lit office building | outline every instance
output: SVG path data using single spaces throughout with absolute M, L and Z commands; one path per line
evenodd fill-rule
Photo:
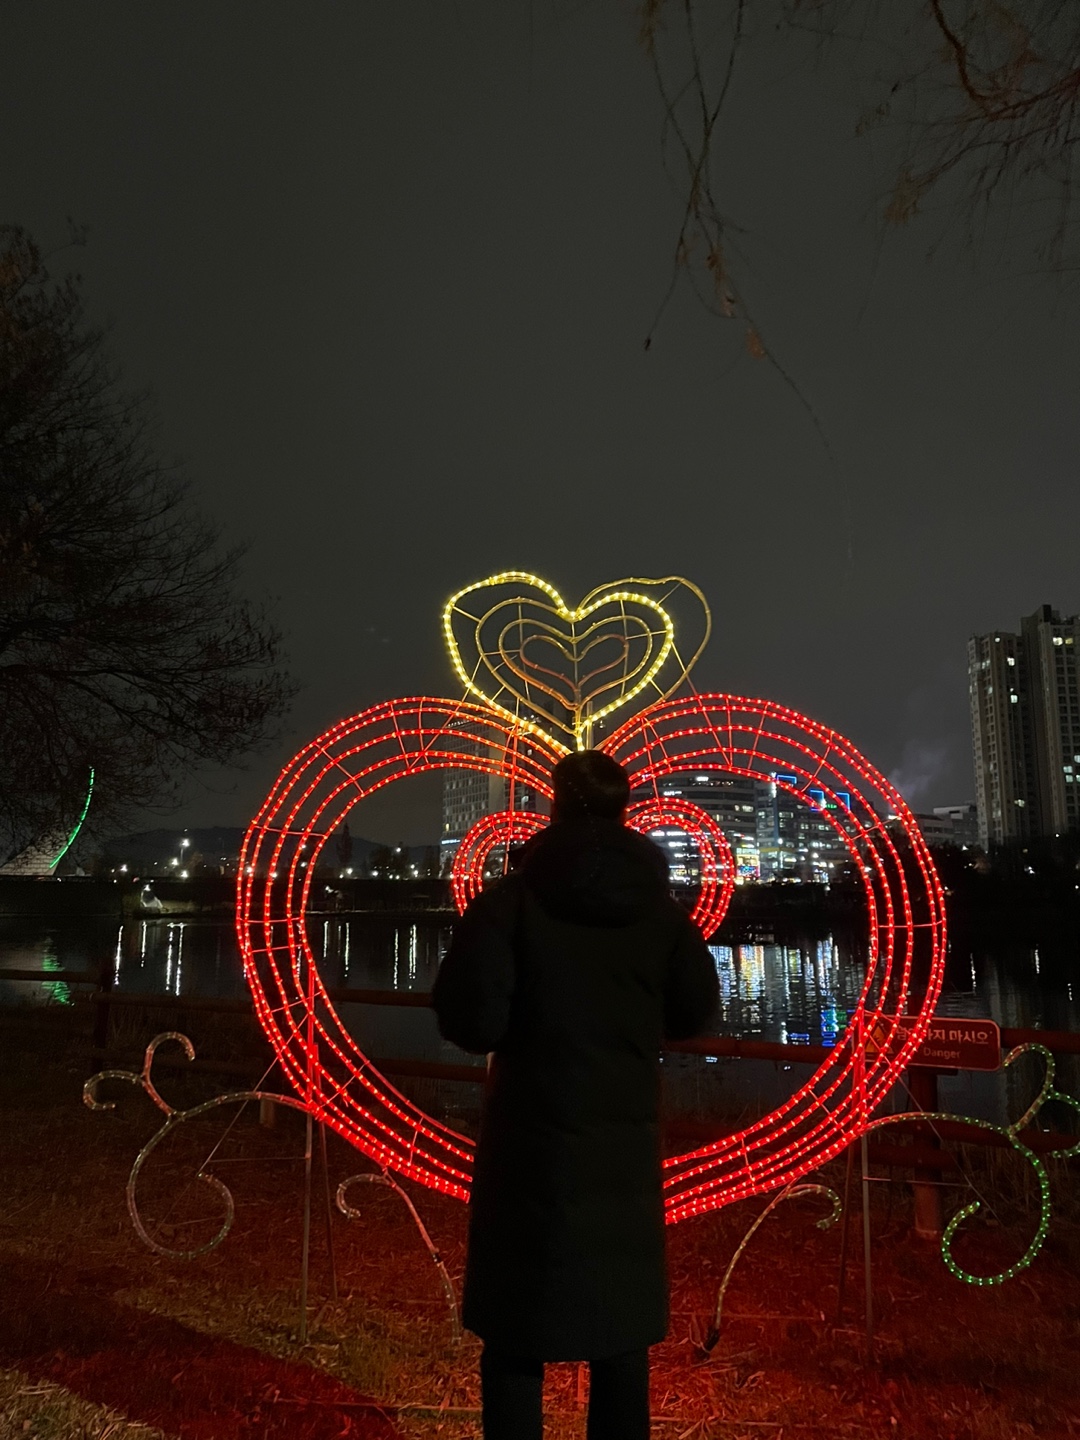
M 964 848 L 976 847 L 979 843 L 978 815 L 976 804 L 970 804 L 936 807 L 928 814 L 916 813 L 916 819 L 928 844 L 946 844 Z
M 850 852 L 826 816 L 827 811 L 850 807 L 850 794 L 839 791 L 836 799 L 827 798 L 823 790 L 814 786 L 806 787 L 799 776 L 777 771 L 771 781 L 758 783 L 757 833 L 761 879 L 807 883 L 831 883 L 841 865 L 850 858 Z M 787 785 L 800 787 L 800 793 L 792 794 Z
M 659 784 L 659 797 L 676 797 L 692 802 L 710 815 L 724 832 L 735 857 L 737 881 L 757 880 L 760 874 L 756 826 L 757 782 L 752 779 L 719 772 L 685 772 L 666 777 Z M 672 881 L 676 884 L 696 884 L 700 879 L 700 864 L 696 845 L 682 830 L 672 827 L 651 831 L 651 835 L 668 853 Z M 635 793 L 635 799 L 650 799 L 654 792 L 644 788 Z
M 716 819 L 734 852 L 738 882 L 782 880 L 806 883 L 828 883 L 850 853 L 823 812 L 837 803 L 827 800 L 823 791 L 812 787 L 795 796 L 775 782 L 717 772 L 688 772 L 667 777 L 660 785 L 660 795 L 690 800 Z M 674 884 L 697 884 L 701 878 L 697 848 L 687 834 L 674 826 L 649 832 L 667 852 Z M 642 789 L 634 798 L 648 798 L 649 792 Z M 850 804 L 850 798 L 841 795 L 840 804 Z M 799 783 L 796 776 L 790 776 L 790 784 Z
M 472 826 L 483 816 L 510 808 L 510 782 L 505 776 L 464 769 L 449 769 L 443 772 L 442 827 L 440 842 L 440 869 L 446 874 L 459 844 Z M 532 789 L 518 782 L 514 788 L 514 810 L 532 811 L 537 809 L 537 796 Z M 492 863 L 501 857 L 501 848 L 492 852 Z
M 969 685 L 980 844 L 989 844 L 1055 836 L 1080 829 L 1080 708 L 1077 653 L 1080 648 L 1080 616 L 1063 619 L 1047 604 L 1021 621 L 1020 633 L 996 632 L 969 640 Z

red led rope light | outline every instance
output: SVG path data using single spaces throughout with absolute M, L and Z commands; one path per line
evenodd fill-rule
M 867 977 L 853 1022 L 833 1053 L 804 1087 L 776 1110 L 743 1131 L 666 1162 L 666 1207 L 671 1222 L 745 1196 L 791 1183 L 841 1151 L 863 1129 L 928 1029 L 943 978 L 945 933 L 943 891 L 913 815 L 890 783 L 843 737 L 785 707 L 741 697 L 704 695 L 659 705 L 627 722 L 600 746 L 629 768 L 638 784 L 687 770 L 712 768 L 770 781 L 777 771 L 798 776 L 803 790 L 813 785 L 841 808 L 819 811 L 845 843 L 856 862 L 868 901 L 871 943 Z M 895 814 L 913 859 L 913 876 L 925 918 L 917 921 L 901 855 L 869 796 L 874 796 L 886 814 Z M 915 1026 L 899 1045 L 897 1017 L 910 1009 L 913 972 L 925 972 Z M 886 1027 L 881 1048 L 868 1058 L 864 1042 L 868 1027 L 883 1021 Z M 839 801 L 838 790 L 850 794 L 850 810 Z M 903 951 L 897 974 L 894 955 L 899 941 Z M 800 787 L 783 786 L 798 795 Z
M 680 797 L 652 797 L 629 806 L 627 813 L 627 825 L 643 834 L 663 828 L 673 828 L 683 831 L 694 844 L 697 850 L 701 869 L 700 890 L 691 912 L 691 919 L 698 925 L 706 940 L 718 929 L 727 911 L 736 881 L 736 862 L 727 837 L 713 817 L 700 807 Z
M 459 913 L 463 913 L 469 902 L 482 890 L 486 875 L 486 864 L 494 849 L 524 842 L 549 824 L 547 816 L 525 811 L 502 811 L 481 817 L 462 838 L 455 853 L 451 874 L 451 887 L 454 903 Z
M 316 1115 L 377 1162 L 432 1187 L 467 1198 L 473 1143 L 413 1104 L 375 1070 L 340 1021 L 320 979 L 304 923 L 320 850 L 357 801 L 406 775 L 447 768 L 515 776 L 542 795 L 550 795 L 550 771 L 565 750 L 535 734 L 523 734 L 489 709 L 468 703 L 424 698 L 386 702 L 336 725 L 308 745 L 287 765 L 249 828 L 241 853 L 237 921 L 242 955 L 257 1014 L 288 1079 Z
M 627 767 L 633 787 L 651 783 L 656 797 L 632 807 L 630 822 L 643 831 L 669 825 L 690 835 L 701 856 L 702 889 L 693 913 L 707 934 L 719 923 L 734 885 L 734 858 L 716 821 L 688 801 L 656 794 L 661 778 L 699 768 L 772 781 L 777 771 L 797 778 L 780 786 L 803 799 L 811 785 L 837 808 L 820 811 L 854 858 L 868 903 L 868 973 L 853 1021 L 832 1054 L 805 1086 L 769 1115 L 739 1133 L 665 1162 L 666 1218 L 673 1222 L 794 1181 L 832 1157 L 859 1135 L 928 1029 L 942 981 L 945 936 L 943 892 L 916 821 L 898 793 L 845 738 L 781 705 L 726 695 L 700 695 L 658 704 L 630 720 L 599 746 Z M 560 744 L 488 706 L 424 698 L 387 701 L 333 727 L 303 748 L 282 771 L 244 837 L 238 886 L 238 933 L 257 1014 L 290 1082 L 317 1115 L 379 1164 L 446 1193 L 467 1199 L 473 1143 L 422 1111 L 380 1076 L 340 1022 L 319 977 L 304 925 L 317 858 L 328 838 L 358 801 L 406 775 L 447 768 L 499 775 L 550 798 L 550 770 L 566 751 Z M 458 848 L 452 882 L 459 909 L 483 884 L 485 862 L 496 846 L 519 843 L 547 822 L 532 812 L 508 811 L 477 822 Z M 897 1018 L 911 1010 L 918 977 L 918 1021 L 902 1040 Z M 906 863 L 880 811 L 896 815 L 907 851 Z M 882 1048 L 867 1056 L 864 1036 L 885 1026 Z
M 710 814 L 692 802 L 677 799 L 650 799 L 628 807 L 626 824 L 643 835 L 662 827 L 674 827 L 686 833 L 697 849 L 701 867 L 700 889 L 690 916 L 708 939 L 719 927 L 728 907 L 735 883 L 736 862 L 725 834 Z M 484 816 L 471 827 L 457 848 L 451 874 L 451 888 L 455 906 L 460 914 L 483 887 L 487 874 L 487 863 L 494 848 L 520 843 L 548 826 L 548 817 L 530 812 L 504 811 Z

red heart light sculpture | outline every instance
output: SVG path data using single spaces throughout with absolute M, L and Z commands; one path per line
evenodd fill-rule
M 546 816 L 527 811 L 501 811 L 483 817 L 474 824 L 462 839 L 455 853 L 451 873 L 451 890 L 455 906 L 459 913 L 463 913 L 469 903 L 482 889 L 487 873 L 487 863 L 494 849 L 521 843 L 544 829 L 549 822 Z
M 628 826 L 645 835 L 662 827 L 673 827 L 689 836 L 698 851 L 701 874 L 700 890 L 690 915 L 707 939 L 718 929 L 727 910 L 735 884 L 735 860 L 726 836 L 712 816 L 692 802 L 667 797 L 645 800 L 629 807 L 626 818 Z M 525 811 L 504 811 L 484 816 L 473 825 L 457 847 L 451 874 L 451 887 L 456 908 L 460 914 L 483 887 L 488 859 L 495 848 L 520 843 L 547 827 L 548 817 Z
M 814 805 L 846 845 L 862 883 L 868 926 L 868 970 L 853 1018 L 827 1059 L 803 1086 L 777 1109 L 735 1134 L 665 1162 L 666 1213 L 669 1223 L 792 1183 L 833 1157 L 863 1132 L 929 1028 L 943 979 L 945 944 L 944 894 L 918 825 L 899 793 L 843 736 L 781 705 L 722 693 L 657 701 L 600 742 L 599 747 L 625 765 L 634 788 L 652 787 L 657 794 L 633 815 L 641 830 L 672 824 L 696 837 L 706 880 L 695 917 L 707 932 L 723 915 L 734 878 L 729 847 L 714 821 L 679 799 L 659 796 L 660 782 L 683 771 L 718 772 L 768 781 Z M 357 802 L 401 778 L 444 768 L 496 775 L 550 799 L 550 771 L 567 749 L 532 721 L 496 703 L 415 698 L 387 701 L 332 727 L 302 749 L 281 773 L 246 833 L 238 883 L 237 932 L 257 1015 L 291 1084 L 313 1113 L 380 1165 L 464 1200 L 468 1195 L 474 1143 L 414 1104 L 377 1071 L 342 1024 L 320 978 L 305 922 L 319 852 Z M 545 822 L 541 816 L 511 811 L 480 821 L 463 843 L 454 897 L 459 906 L 479 884 L 484 858 L 494 846 L 526 838 Z

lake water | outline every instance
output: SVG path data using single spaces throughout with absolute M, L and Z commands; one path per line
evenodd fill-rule
M 56 921 L 0 918 L 0 966 L 41 971 L 40 982 L 0 981 L 0 1003 L 71 1004 L 71 986 L 48 977 L 56 971 L 94 969 L 108 956 L 116 987 L 122 991 L 193 996 L 241 996 L 245 988 L 234 931 L 228 923 L 161 919 Z M 712 947 L 722 988 L 719 1034 L 827 1045 L 834 1043 L 862 987 L 863 962 L 857 947 L 828 938 L 796 945 L 752 944 Z M 992 1018 L 1004 1026 L 1080 1031 L 1080 980 L 1074 952 L 1003 946 L 997 949 L 951 950 L 940 1014 Z M 326 984 L 408 991 L 429 991 L 450 934 L 445 925 L 328 917 L 313 924 L 312 938 Z M 756 1114 L 775 1105 L 810 1072 L 803 1066 L 670 1055 L 664 1062 L 667 1088 L 676 1112 L 691 1118 Z M 430 1010 L 349 1005 L 341 1012 L 359 1044 L 370 1055 L 462 1062 L 462 1054 L 439 1037 Z M 942 1108 L 999 1121 L 1022 1100 L 1023 1087 L 1034 1077 L 1009 1076 L 1008 1094 L 1002 1076 L 963 1074 L 939 1080 Z M 1076 1094 L 1080 1068 L 1072 1057 L 1060 1065 L 1059 1084 Z

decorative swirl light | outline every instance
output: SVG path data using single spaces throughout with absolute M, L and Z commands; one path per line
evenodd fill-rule
M 1039 1157 L 1021 1138 L 1022 1133 L 1033 1121 L 1044 1104 L 1052 1099 L 1080 1112 L 1080 1104 L 1075 1097 L 1059 1091 L 1054 1087 L 1055 1063 L 1052 1053 L 1043 1045 L 1027 1043 L 1014 1048 L 1004 1059 L 1003 1068 L 1011 1067 L 1022 1055 L 1030 1052 L 1041 1056 L 1045 1065 L 1043 1082 L 1037 1096 L 1018 1120 L 1005 1126 L 999 1126 L 975 1118 L 942 1112 L 922 1112 L 919 1118 L 932 1126 L 935 1121 L 961 1122 L 983 1131 L 1001 1135 L 1034 1170 L 1039 1189 L 1040 1209 L 1035 1233 L 1023 1254 L 1011 1265 L 995 1273 L 982 1276 L 966 1270 L 955 1260 L 953 1253 L 954 1240 L 962 1225 L 981 1210 L 981 1200 L 970 1202 L 955 1213 L 946 1225 L 941 1241 L 941 1253 L 945 1265 L 956 1278 L 977 1287 L 993 1287 L 1004 1283 L 1028 1267 L 1039 1253 L 1045 1240 L 1051 1217 L 1050 1179 L 1046 1166 Z M 876 1118 L 866 1129 L 872 1131 L 911 1120 L 911 1112 Z M 1055 1151 L 1057 1159 L 1080 1155 L 1080 1142 L 1073 1146 Z

